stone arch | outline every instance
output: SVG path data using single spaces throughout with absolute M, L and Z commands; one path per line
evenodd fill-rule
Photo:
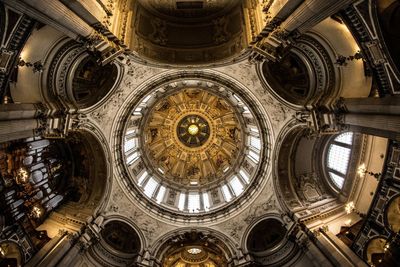
M 384 214 L 385 214 L 385 222 L 388 226 L 394 233 L 398 233 L 400 230 L 400 195 L 395 195 L 389 202 L 387 206 L 386 207 Z
M 298 255 L 299 249 L 296 243 L 290 240 L 290 233 L 292 225 L 280 214 L 273 214 L 271 213 L 264 216 L 253 222 L 246 230 L 242 239 L 242 246 L 245 253 L 250 255 L 252 264 L 259 266 L 288 266 L 298 259 Z
M 187 66 L 196 65 L 215 65 L 219 63 L 224 63 L 244 57 L 249 42 L 245 18 L 245 11 L 240 1 L 219 1 L 218 3 L 194 2 L 187 3 L 183 2 L 170 2 L 164 6 L 154 1 L 136 1 L 130 8 L 135 15 L 132 21 L 128 21 L 132 29 L 128 34 L 127 43 L 141 61 L 152 64 L 175 66 L 183 65 Z
M 300 206 L 301 202 L 293 186 L 293 182 L 289 170 L 293 168 L 293 164 L 289 163 L 288 159 L 293 152 L 294 145 L 302 135 L 308 132 L 309 130 L 305 124 L 301 124 L 293 120 L 286 124 L 279 134 L 277 139 L 282 141 L 275 143 L 274 157 L 273 180 L 275 189 L 282 207 L 283 207 L 288 211 Z
M 67 201 L 52 213 L 46 221 L 42 224 L 41 229 L 47 230 L 52 232 L 55 231 L 52 235 L 58 234 L 57 229 L 62 226 L 75 231 L 85 224 L 88 218 L 102 212 L 110 196 L 112 171 L 107 159 L 109 156 L 109 152 L 99 131 L 93 126 L 85 129 L 82 127 L 78 130 L 68 132 L 65 142 L 71 159 L 71 176 L 68 183 L 71 192 L 68 196 Z
M 62 33 L 51 27 L 46 25 L 46 26 L 36 28 L 29 37 L 24 48 L 21 53 L 21 60 L 27 63 L 16 68 L 18 75 L 15 83 L 10 86 L 11 95 L 14 102 L 27 103 L 42 103 L 54 108 L 73 110 L 86 109 L 103 103 L 118 86 L 122 78 L 123 68 L 121 64 L 116 60 L 103 66 L 98 61 L 96 54 L 88 51 L 86 46 L 69 38 L 65 37 Z M 41 67 L 28 67 L 28 61 L 30 66 L 37 64 Z M 26 94 L 26 90 L 29 90 L 30 94 Z
M 183 228 L 181 229 L 172 231 L 159 238 L 154 244 L 151 249 L 151 253 L 156 259 L 155 266 L 171 266 L 166 258 L 168 256 L 181 252 L 182 248 L 187 249 L 195 248 L 207 252 L 209 256 L 217 254 L 221 259 L 220 265 L 215 266 L 231 266 L 234 258 L 236 258 L 236 245 L 231 239 L 223 234 L 211 229 L 201 228 L 196 229 L 190 228 Z M 197 263 L 201 262 L 201 259 L 194 259 Z
M 312 105 L 325 99 L 334 93 L 336 87 L 334 82 L 336 75 L 330 54 L 318 38 L 312 35 L 307 35 L 298 39 L 288 50 L 284 52 L 280 59 L 276 61 L 265 61 L 257 65 L 257 71 L 263 86 L 277 98 L 281 102 L 290 108 L 301 109 L 308 105 Z
M 17 235 L 9 236 L 3 231 L 4 238 L 12 239 L 21 244 L 25 262 L 31 259 L 35 253 L 47 244 L 51 239 L 55 240 L 66 237 L 67 232 L 79 231 L 86 223 L 89 218 L 102 211 L 109 196 L 111 174 L 111 170 L 106 160 L 108 152 L 104 140 L 99 140 L 93 132 L 85 130 L 81 127 L 79 131 L 69 132 L 65 139 L 49 139 L 37 136 L 24 139 L 10 141 L 1 143 L 0 154 L 1 174 L 6 181 L 6 187 L 2 189 L 1 198 L 8 201 L 1 201 L 0 230 L 12 227 L 16 228 Z M 40 255 L 35 259 L 40 261 Z
M 309 210 L 309 206 L 316 207 L 328 201 L 338 200 L 335 205 L 339 205 L 346 200 L 352 184 L 353 179 L 346 180 L 343 189 L 334 191 L 332 186 L 328 183 L 328 174 L 325 168 L 327 150 L 331 140 L 335 137 L 330 135 L 322 136 L 313 136 L 311 130 L 307 125 L 293 119 L 284 127 L 279 135 L 274 154 L 274 164 L 275 166 L 273 176 L 275 188 L 278 195 L 278 199 L 284 207 L 291 211 L 297 210 L 298 216 L 302 217 L 310 215 L 316 211 Z M 355 145 L 351 152 L 353 156 L 349 165 L 349 170 L 346 177 L 353 177 L 355 174 L 359 151 L 360 147 Z M 361 137 L 357 135 L 355 144 L 361 145 Z M 324 159 L 323 161 L 315 159 Z
M 138 227 L 129 220 L 119 215 L 112 215 L 106 217 L 100 226 L 102 229 L 100 232 L 100 240 L 90 247 L 88 252 L 88 256 L 90 259 L 98 264 L 109 266 L 128 266 L 137 263 L 142 258 L 144 249 L 146 245 L 144 237 Z
M 48 79 L 45 82 L 48 86 L 51 93 L 57 101 L 72 108 L 79 109 L 86 109 L 94 107 L 105 101 L 107 97 L 118 87 L 123 75 L 123 67 L 117 61 L 109 63 L 105 65 L 101 65 L 95 55 L 87 51 L 85 46 L 70 40 L 65 40 L 62 44 L 54 48 L 54 54 L 50 62 Z

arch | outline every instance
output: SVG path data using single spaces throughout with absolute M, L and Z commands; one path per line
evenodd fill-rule
M 146 64 L 174 66 L 214 66 L 244 58 L 248 52 L 248 35 L 246 25 L 245 11 L 240 1 L 233 1 L 220 1 L 210 4 L 206 2 L 195 1 L 188 3 L 182 1 L 175 3 L 171 2 L 164 6 L 155 1 L 135 1 L 130 10 L 136 15 L 128 22 L 132 29 L 128 34 L 127 42 L 130 49 L 134 51 L 135 57 Z
M 23 252 L 23 251 L 20 246 L 22 245 L 10 240 L 1 240 L 0 243 L 0 264 L 3 266 L 22 266 L 25 262 L 25 258 Z
M 205 228 L 197 228 L 196 230 L 192 228 L 181 228 L 181 229 L 172 231 L 164 235 L 154 242 L 150 253 L 156 258 L 156 266 L 172 266 L 170 265 L 162 265 L 168 255 L 171 255 L 182 251 L 178 248 L 184 247 L 186 249 L 196 248 L 202 250 L 211 251 L 220 253 L 219 256 L 224 258 L 222 262 L 224 262 L 223 266 L 228 266 L 227 262 L 232 260 L 236 256 L 235 249 L 236 245 L 230 238 L 221 233 L 211 229 Z
M 295 181 L 293 181 L 294 177 L 293 178 L 294 161 L 287 160 L 293 155 L 297 145 L 302 137 L 307 135 L 309 132 L 307 125 L 299 123 L 295 120 L 291 120 L 283 127 L 277 138 L 278 141 L 275 145 L 273 160 L 273 177 L 274 187 L 278 196 L 278 200 L 281 202 L 281 206 L 284 207 L 285 211 L 289 211 L 302 206 L 303 202 L 299 197 L 297 193 L 298 190 L 294 188 Z
M 67 185 L 69 192 L 62 205 L 60 205 L 38 229 L 47 231 L 50 237 L 57 236 L 59 228 L 66 228 L 75 231 L 82 227 L 90 216 L 95 216 L 103 211 L 110 196 L 112 171 L 107 159 L 109 158 L 109 152 L 105 142 L 99 131 L 93 126 L 86 125 L 86 129 L 82 126 L 77 130 L 69 132 L 63 144 L 66 148 L 67 152 L 67 156 L 70 160 L 71 175 L 68 179 Z
M 299 52 L 293 49 L 287 53 L 277 62 L 270 61 L 266 61 L 261 65 L 261 69 L 264 80 L 268 83 L 268 87 L 272 88 L 275 93 L 281 99 L 293 106 L 304 106 L 313 95 L 315 81 L 314 80 L 313 73 L 308 62 L 299 54 Z
M 354 177 L 356 177 L 358 162 L 361 156 L 362 148 L 365 136 L 356 132 L 343 132 L 338 134 L 327 136 L 321 139 L 318 150 L 318 154 L 323 159 L 318 167 L 323 181 L 327 188 L 333 195 L 338 196 L 341 201 L 344 201 L 350 193 L 352 187 L 355 181 Z M 335 162 L 341 160 L 341 166 L 336 166 L 337 162 Z M 335 155 L 331 159 L 330 155 Z M 341 171 L 337 171 L 338 168 Z
M 2 232 L 5 238 L 13 238 L 25 243 L 20 247 L 23 249 L 24 261 L 29 261 L 37 251 L 43 247 L 54 237 L 59 236 L 59 230 L 66 230 L 72 232 L 80 230 L 90 216 L 94 215 L 105 206 L 105 201 L 109 196 L 110 183 L 109 168 L 101 142 L 91 133 L 81 129 L 81 131 L 70 133 L 66 139 L 47 139 L 37 136 L 29 138 L 0 143 L 0 155 L 1 175 L 6 182 L 0 196 L 2 213 L 0 217 L 0 225 L 1 229 L 10 228 L 16 229 L 15 236 L 7 236 L 14 233 Z M 96 167 L 95 162 L 101 165 Z
M 136 263 L 143 253 L 143 250 L 145 246 L 144 238 L 138 228 L 127 219 L 118 215 L 112 215 L 106 217 L 101 225 L 100 238 L 99 242 L 90 247 L 88 254 L 89 258 L 97 264 L 100 264 L 104 266 L 129 266 Z
M 385 215 L 385 223 L 387 223 L 389 227 L 394 233 L 398 233 L 400 230 L 400 195 L 395 195 L 389 202 L 386 208 L 384 213 Z
M 378 266 L 384 259 L 385 254 L 387 247 L 387 239 L 383 237 L 375 237 L 371 239 L 370 239 L 365 247 L 364 252 L 364 257 L 367 262 L 371 265 Z
M 264 87 L 282 103 L 290 108 L 297 109 L 301 109 L 307 106 L 326 101 L 330 97 L 334 95 L 337 89 L 337 84 L 335 84 L 335 79 L 337 74 L 333 66 L 331 56 L 331 52 L 327 50 L 324 44 L 322 44 L 323 40 L 313 33 L 299 38 L 296 43 L 287 50 L 277 62 L 267 61 L 261 63 L 257 65 L 257 73 Z
M 107 192 L 111 187 L 111 166 L 107 163 L 108 153 L 108 148 L 106 148 L 102 140 L 92 131 L 80 129 L 81 130 L 69 132 L 66 141 L 70 148 L 70 152 L 75 161 L 74 174 L 79 177 L 83 175 L 87 176 L 87 183 L 85 187 L 79 189 L 84 192 L 76 203 L 81 207 L 91 207 L 91 213 L 97 213 L 101 212 L 101 207 L 103 206 L 108 194 Z
M 70 99 L 78 108 L 83 109 L 91 108 L 91 107 L 100 105 L 99 103 L 104 102 L 104 98 L 117 88 L 122 77 L 123 68 L 117 63 L 110 63 L 103 66 L 99 64 L 97 58 L 86 52 L 79 56 L 72 64 L 74 65 L 69 73 L 69 78 L 66 85 L 67 94 Z
M 335 137 L 330 143 L 327 152 L 326 161 L 326 168 L 328 172 L 329 182 L 331 184 L 338 190 L 342 189 L 344 185 L 345 179 L 348 173 L 349 168 L 350 156 L 352 151 L 353 137 L 353 132 L 345 132 Z
M 330 144 L 339 145 L 346 141 L 343 134 L 331 135 L 313 136 L 309 129 L 306 125 L 294 120 L 286 125 L 281 131 L 279 141 L 276 145 L 274 156 L 274 182 L 279 198 L 289 210 L 299 210 L 304 209 L 304 213 L 299 211 L 303 216 L 311 214 L 306 210 L 310 206 L 316 207 L 326 201 L 335 199 L 339 200 L 337 204 L 345 202 L 350 192 L 355 179 L 357 166 L 359 160 L 362 147 L 363 135 L 358 133 L 351 136 L 352 146 L 349 156 L 348 167 L 346 164 L 346 173 L 341 176 L 343 185 L 340 189 L 334 185 L 329 174 L 335 163 L 331 166 L 327 166 Z M 348 144 L 342 144 L 347 148 Z M 334 141 L 335 137 L 339 140 Z M 323 159 L 322 161 L 316 159 Z
M 242 246 L 245 253 L 250 255 L 252 264 L 256 266 L 288 266 L 298 259 L 299 253 L 299 249 L 295 243 L 291 241 L 289 237 L 291 229 L 290 228 L 292 227 L 285 222 L 281 214 L 270 213 L 265 215 L 252 223 L 246 230 L 242 239 Z
M 283 241 L 286 233 L 286 229 L 283 225 L 279 220 L 271 218 L 267 218 L 262 221 L 258 223 L 251 229 L 248 238 L 247 236 L 246 246 L 247 250 L 254 253 L 268 251 L 276 247 L 279 243 Z
M 72 40 L 66 39 L 61 42 L 56 46 L 53 47 L 48 60 L 51 62 L 48 68 L 48 74 L 47 79 L 42 83 L 46 86 L 47 85 L 53 100 L 58 102 L 71 108 L 84 110 L 98 106 L 117 88 L 121 81 L 123 74 L 123 68 L 117 61 L 109 63 L 104 66 L 100 64 L 95 56 L 87 51 L 85 46 Z

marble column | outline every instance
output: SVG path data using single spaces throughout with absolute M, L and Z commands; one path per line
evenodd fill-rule
M 350 131 L 354 131 L 383 137 L 396 140 L 400 140 L 400 115 L 393 115 L 371 114 L 363 114 L 351 113 L 343 114 L 343 123 L 349 126 Z
M 16 104 L 10 103 L 12 104 L 6 104 L 0 105 L 0 121 L 6 120 L 25 119 L 31 119 L 37 116 L 40 111 L 39 110 L 35 104 Z
M 287 32 L 291 32 L 295 30 L 299 31 L 300 33 L 304 33 L 323 20 L 328 17 L 332 15 L 351 4 L 355 0 L 305 0 L 281 25 L 281 29 Z
M 62 0 L 60 1 L 72 10 L 81 18 L 86 21 L 89 25 L 101 24 L 107 17 L 107 13 L 106 12 L 99 3 L 98 1 L 94 0 L 77 0 L 73 1 L 69 0 Z
M 59 1 L 51 0 L 22 0 L 20 1 L 6 1 L 6 3 L 14 8 L 19 11 L 41 22 L 51 26 L 64 33 L 70 37 L 74 39 L 84 38 L 88 38 L 94 35 L 95 33 L 94 29 L 72 11 L 67 7 Z
M 36 119 L 21 119 L 17 120 L 12 120 L 0 121 L 0 138 L 1 142 L 3 142 L 15 140 L 23 138 L 27 138 L 31 137 L 35 135 L 35 130 L 39 128 L 40 124 L 38 120 Z
M 343 103 L 346 109 L 350 113 L 354 113 L 377 114 L 385 114 L 400 115 L 400 97 L 394 96 L 387 96 L 389 97 L 378 98 L 374 97 L 362 98 L 353 98 L 343 99 Z

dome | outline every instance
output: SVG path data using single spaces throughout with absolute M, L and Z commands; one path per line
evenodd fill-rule
M 178 81 L 174 81 L 154 89 L 135 104 L 126 123 L 123 147 L 125 162 L 129 175 L 144 196 L 152 203 L 169 211 L 181 213 L 202 214 L 225 207 L 235 200 L 239 201 L 243 194 L 256 179 L 257 174 L 266 142 L 263 137 L 259 122 L 254 112 L 238 93 L 227 87 L 208 81 L 197 79 L 185 79 Z

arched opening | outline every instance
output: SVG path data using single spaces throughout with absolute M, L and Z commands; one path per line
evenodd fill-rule
M 193 230 L 194 231 L 183 231 L 164 240 L 158 249 L 157 259 L 159 259 L 163 267 L 192 267 L 199 266 L 220 267 L 228 266 L 228 261 L 232 256 L 227 244 L 225 243 L 219 238 L 209 232 L 205 233 Z
M 72 93 L 72 97 L 77 106 L 81 108 L 89 107 L 96 104 L 110 92 L 114 86 L 118 78 L 118 69 L 116 65 L 112 63 L 102 66 L 94 56 L 85 54 L 85 57 L 80 61 L 75 70 L 72 71 L 71 75 L 73 76 L 71 89 Z
M 332 140 L 330 144 L 327 152 L 326 163 L 326 168 L 328 172 L 329 181 L 337 190 L 341 190 L 343 188 L 346 177 L 348 173 L 350 158 L 352 150 L 353 138 L 353 132 L 347 132 L 341 134 L 337 136 Z
M 133 8 L 132 29 L 130 33 L 129 46 L 140 57 L 151 62 L 179 65 L 212 64 L 227 60 L 231 60 L 241 54 L 247 47 L 246 35 L 244 26 L 245 20 L 241 1 L 236 0 L 232 1 L 181 1 L 176 0 L 163 2 L 157 1 L 135 1 Z
M 289 52 L 283 56 L 281 60 L 275 62 L 269 61 L 264 62 L 262 66 L 262 70 L 264 77 L 272 89 L 284 100 L 292 104 L 299 105 L 301 106 L 307 103 L 313 90 L 311 86 L 313 82 L 310 71 L 307 67 L 306 63 L 297 53 Z
M 292 211 L 306 209 L 310 206 L 320 205 L 325 201 L 333 197 L 323 180 L 323 176 L 320 170 L 319 161 L 315 158 L 322 158 L 322 155 L 318 154 L 316 148 L 320 146 L 321 140 L 318 138 L 310 138 L 308 128 L 300 125 L 290 129 L 285 133 L 283 133 L 282 140 L 279 144 L 277 151 L 278 162 L 276 172 L 276 180 L 277 187 L 287 208 Z
M 251 253 L 255 253 L 264 252 L 270 250 L 276 246 L 281 242 L 282 242 L 284 238 L 286 233 L 286 229 L 281 222 L 275 219 L 268 218 L 262 221 L 255 226 L 251 231 L 247 239 L 247 248 Z
M 0 266 L 15 267 L 22 266 L 24 262 L 24 258 L 21 252 L 21 248 L 15 242 L 11 242 L 5 241 L 7 242 L 0 242 Z
M 320 104 L 324 105 L 338 95 L 339 85 L 336 78 L 340 78 L 332 62 L 332 47 L 328 46 L 329 42 L 318 34 L 312 33 L 299 37 L 294 44 L 283 52 L 282 56 L 275 61 L 266 61 L 258 65 L 258 74 L 266 90 L 276 97 L 275 98 L 290 108 L 299 109 L 309 108 L 311 105 Z
M 35 137 L 7 142 L 0 144 L 0 165 L 1 185 L 0 190 L 1 204 L 0 225 L 4 240 L 11 238 L 10 234 L 14 232 L 18 233 L 18 239 L 21 244 L 25 262 L 29 261 L 37 251 L 43 247 L 53 238 L 60 234 L 60 230 L 73 232 L 78 230 L 85 224 L 88 217 L 92 215 L 102 202 L 107 185 L 107 168 L 104 153 L 97 140 L 89 133 L 77 132 L 64 139 L 47 139 L 40 137 Z
M 281 219 L 276 217 L 267 217 L 258 222 L 250 228 L 250 230 L 247 235 L 245 235 L 244 243 L 246 250 L 251 257 L 252 266 L 292 266 L 291 261 L 295 261 L 297 257 L 298 248 L 295 243 L 289 240 L 288 235 L 288 231 Z
M 100 233 L 101 238 L 89 251 L 89 253 L 93 259 L 99 263 L 106 264 L 110 266 L 132 266 L 135 262 L 137 257 L 142 250 L 142 245 L 140 237 L 134 228 L 126 222 L 119 220 L 115 220 L 113 219 L 105 223 Z
M 386 218 L 390 228 L 391 228 L 394 233 L 399 233 L 400 229 L 400 196 L 396 196 L 398 197 L 393 198 L 390 203 L 386 210 Z
M 56 212 L 61 215 L 69 215 L 84 220 L 93 214 L 96 210 L 100 209 L 106 195 L 106 191 L 108 187 L 107 164 L 105 152 L 98 140 L 93 134 L 85 131 L 79 131 L 75 132 L 70 132 L 64 143 L 68 151 L 71 163 L 71 175 L 67 180 L 67 187 L 69 192 L 67 200 Z M 51 218 L 57 220 L 58 215 Z

